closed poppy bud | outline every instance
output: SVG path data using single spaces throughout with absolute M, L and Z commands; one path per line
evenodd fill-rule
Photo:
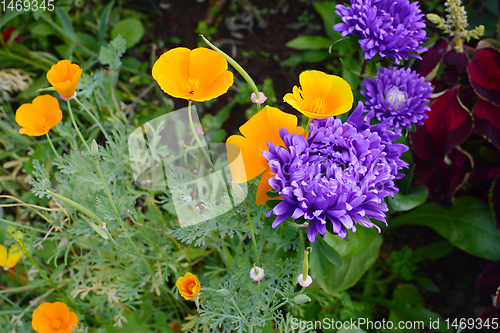
M 184 297 L 187 301 L 198 295 L 201 289 L 200 283 L 197 277 L 188 271 L 183 277 L 179 277 L 176 283 L 176 285 L 182 297 Z
M 215 51 L 205 48 L 199 48 L 192 50 L 180 47 L 168 51 L 161 55 L 154 65 L 152 71 L 152 76 L 158 83 L 163 91 L 171 96 L 199 102 L 203 102 L 218 97 L 227 92 L 229 88 L 233 83 L 233 74 L 228 69 L 227 61 L 222 55 Z
M 289 93 L 284 96 L 283 100 L 289 104 L 310 119 L 323 119 L 338 115 L 347 112 L 351 109 L 353 102 L 353 95 L 349 84 L 339 76 L 331 75 L 318 71 L 313 70 L 302 72 L 299 76 L 300 88 L 296 86 L 293 87 L 293 93 Z
M 61 97 L 61 98 L 65 100 L 69 100 L 75 96 L 76 89 L 82 73 L 82 69 L 76 64 L 72 64 L 69 60 L 60 60 L 57 64 L 53 65 L 47 73 L 47 79 L 52 86 L 54 87 Z
M 294 297 L 294 302 L 297 304 L 303 304 L 307 302 L 310 302 L 311 300 L 308 296 L 304 294 L 301 294 Z
M 20 248 L 16 245 L 11 246 L 8 252 L 5 246 L 0 244 L 0 267 L 3 267 L 4 270 L 8 270 L 11 268 L 15 267 L 18 261 L 22 258 L 23 254 L 23 253 Z
M 51 303 L 47 302 L 42 304 L 33 312 L 32 327 L 38 333 L 69 333 L 73 332 L 78 324 L 79 319 L 75 313 L 69 310 L 68 306 L 64 303 L 60 302 Z
M 40 136 L 45 134 L 62 120 L 62 112 L 59 107 L 59 103 L 57 99 L 50 95 L 42 95 L 37 97 L 30 103 L 26 103 L 22 105 L 17 109 L 15 119 L 18 125 L 22 127 L 19 131 L 20 134 L 25 134 L 29 136 Z

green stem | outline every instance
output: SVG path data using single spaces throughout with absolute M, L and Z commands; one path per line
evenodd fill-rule
M 137 253 L 138 257 L 141 258 L 152 277 L 154 276 L 154 272 L 144 257 L 140 252 L 136 245 L 127 231 L 124 223 L 122 219 L 120 214 L 117 209 L 112 196 L 106 183 L 103 176 L 98 160 L 96 158 L 95 164 L 99 175 L 104 187 L 107 196 L 110 202 L 122 229 L 126 235 L 130 242 L 133 247 Z
M 214 45 L 209 41 L 202 35 L 200 35 L 205 42 L 213 49 L 225 57 L 228 62 L 232 65 L 251 87 L 255 94 L 256 98 L 260 97 L 259 91 L 256 85 L 248 73 L 233 59 L 228 55 Z M 260 104 L 256 103 L 258 111 L 262 110 Z
M 33 66 L 38 68 L 41 69 L 46 72 L 47 71 L 50 69 L 49 67 L 41 65 L 40 64 L 36 62 L 16 54 L 10 53 L 12 52 L 4 51 L 0 50 L 0 55 L 3 55 L 11 58 L 16 59 Z
M 310 117 L 308 121 L 305 129 L 306 131 L 309 130 L 309 127 L 312 121 L 312 117 L 311 119 Z
M 47 233 L 47 230 L 40 229 L 28 226 L 23 225 L 18 223 L 12 222 L 2 218 L 0 218 L 0 222 L 7 224 L 12 225 L 16 227 L 22 228 L 38 232 L 43 233 Z
M 258 252 L 257 244 L 256 243 L 255 234 L 249 208 L 248 204 L 246 204 L 246 211 L 248 222 L 249 224 L 251 237 L 254 250 L 257 263 L 258 266 L 260 266 L 260 258 Z
M 82 135 L 75 121 L 72 110 L 71 105 L 69 100 L 68 99 L 67 104 L 69 112 L 70 118 L 75 129 L 79 137 L 83 143 L 88 152 L 90 152 L 90 149 L 88 145 Z
M 46 136 L 48 140 L 49 144 L 51 147 L 57 159 L 61 161 L 61 158 L 54 146 L 48 133 L 47 131 Z
M 110 141 L 109 137 L 105 130 L 101 124 L 91 111 L 87 109 L 83 103 L 76 97 L 75 96 L 75 101 L 83 108 L 92 119 L 99 128 L 105 137 L 106 139 L 106 141 Z
M 242 313 L 238 306 L 232 297 L 230 300 L 231 302 L 234 306 L 236 310 L 242 319 L 246 322 L 245 317 Z

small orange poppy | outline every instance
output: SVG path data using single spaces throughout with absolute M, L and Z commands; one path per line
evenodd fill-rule
M 353 100 L 353 96 L 351 88 L 347 82 L 339 76 L 331 75 L 318 71 L 313 70 L 302 72 L 299 77 L 301 88 L 293 86 L 293 93 L 288 93 L 284 96 L 283 100 L 292 106 L 307 117 L 311 119 L 323 119 L 338 115 L 347 112 L 352 108 Z
M 233 74 L 227 70 L 228 66 L 227 61 L 223 56 L 215 51 L 205 48 L 198 48 L 191 51 L 187 48 L 179 47 L 168 51 L 161 55 L 154 65 L 152 71 L 152 76 L 158 83 L 164 92 L 174 97 L 200 102 L 203 102 L 218 97 L 227 92 L 229 88 L 233 83 Z
M 184 297 L 187 301 L 194 297 L 198 295 L 201 290 L 201 286 L 199 281 L 197 277 L 188 271 L 184 276 L 179 277 L 176 283 L 176 285 L 182 297 Z
M 256 201 L 258 205 L 262 204 L 271 199 L 266 193 L 272 189 L 268 182 L 270 178 L 274 177 L 274 173 L 270 169 L 267 161 L 261 152 L 268 149 L 267 143 L 271 142 L 275 145 L 285 146 L 285 145 L 279 134 L 279 130 L 283 128 L 287 129 L 290 133 L 306 135 L 306 131 L 301 127 L 297 125 L 297 117 L 270 106 L 266 106 L 245 123 L 239 129 L 243 136 L 237 135 L 230 136 L 226 141 L 226 145 L 229 161 L 238 161 L 237 156 L 241 153 L 243 162 L 243 166 L 237 163 L 230 163 L 229 166 L 233 180 L 237 183 L 242 183 L 251 180 L 264 172 L 257 189 L 257 197 Z M 282 200 L 281 196 L 273 200 Z M 240 149 L 234 149 L 236 145 Z
M 32 327 L 38 333 L 69 333 L 73 332 L 78 324 L 79 320 L 77 316 L 74 312 L 70 311 L 68 307 L 65 303 L 59 302 L 49 303 L 47 302 L 42 304 L 33 312 Z
M 65 59 L 60 61 L 56 64 L 52 65 L 51 69 L 47 72 L 47 79 L 49 82 L 56 90 L 63 99 L 68 100 L 72 98 L 75 93 L 76 89 L 82 73 L 82 69 L 76 64 L 72 64 L 70 61 Z
M 59 107 L 59 103 L 57 99 L 50 95 L 42 95 L 37 97 L 30 103 L 23 104 L 17 109 L 15 119 L 18 125 L 22 127 L 19 131 L 20 134 L 25 134 L 29 136 L 40 136 L 45 134 L 62 120 L 63 115 Z
M 0 244 L 0 267 L 3 267 L 4 271 L 12 268 L 16 266 L 17 262 L 23 257 L 23 253 L 20 248 L 16 245 L 11 246 L 8 252 L 5 246 Z

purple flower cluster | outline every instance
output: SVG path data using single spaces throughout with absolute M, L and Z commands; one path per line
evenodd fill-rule
M 410 129 L 413 123 L 419 125 L 423 125 L 422 120 L 429 118 L 425 112 L 430 110 L 429 106 L 424 104 L 429 102 L 433 89 L 430 82 L 425 82 L 425 78 L 410 69 L 398 68 L 389 69 L 381 67 L 377 73 L 377 77 L 373 80 L 365 80 L 362 85 L 365 90 L 360 93 L 368 99 L 366 103 L 367 108 L 374 112 L 374 116 L 380 121 L 385 123 L 390 130 L 400 131 L 402 127 Z
M 393 59 L 399 64 L 401 59 L 407 60 L 410 55 L 420 59 L 420 56 L 412 53 L 428 50 L 420 45 L 424 41 L 428 39 L 424 30 L 425 24 L 422 13 L 417 2 L 410 3 L 408 0 L 351 0 L 351 7 L 347 7 L 343 5 L 336 5 L 337 10 L 336 14 L 342 17 L 343 23 L 336 24 L 332 29 L 342 32 L 342 38 L 349 34 L 354 34 L 360 37 L 359 42 L 361 47 L 365 52 L 365 59 L 368 60 L 374 57 L 378 52 L 382 58 L 386 56 Z
M 327 230 L 345 239 L 348 228 L 355 232 L 358 223 L 366 227 L 380 228 L 368 219 L 372 218 L 385 222 L 384 212 L 388 210 L 383 198 L 389 195 L 393 196 L 398 190 L 393 181 L 398 175 L 398 170 L 407 164 L 400 160 L 400 155 L 405 149 L 398 146 L 392 147 L 392 141 L 386 134 L 383 140 L 377 129 L 371 130 L 368 119 L 363 113 L 361 104 L 346 123 L 332 117 L 322 121 L 314 120 L 311 126 L 311 131 L 307 139 L 303 136 L 289 133 L 286 129 L 280 130 L 280 136 L 284 141 L 286 148 L 268 143 L 269 151 L 262 152 L 275 176 L 268 181 L 271 186 L 285 199 L 267 213 L 268 218 L 273 214 L 277 216 L 272 225 L 274 229 L 287 218 L 298 219 L 302 217 L 309 222 L 308 239 L 313 243 L 317 234 L 324 235 Z

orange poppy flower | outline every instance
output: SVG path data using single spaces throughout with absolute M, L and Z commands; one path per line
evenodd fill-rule
M 297 127 L 297 117 L 286 113 L 274 107 L 266 106 L 239 128 L 242 135 L 232 135 L 227 139 L 226 144 L 228 155 L 229 165 L 233 180 L 237 183 L 242 183 L 251 180 L 264 172 L 259 184 L 257 191 L 257 204 L 260 205 L 271 199 L 266 193 L 272 189 L 268 182 L 270 178 L 274 177 L 274 173 L 270 169 L 267 161 L 261 152 L 268 149 L 267 143 L 271 142 L 275 145 L 286 146 L 279 135 L 279 130 L 285 128 L 291 133 L 306 135 L 306 131 L 301 127 Z M 239 163 L 237 157 L 240 153 L 243 161 L 243 166 Z M 273 200 L 282 200 L 281 196 Z
M 60 60 L 57 64 L 53 65 L 46 75 L 49 82 L 56 90 L 59 94 L 64 100 L 68 100 L 74 97 L 75 92 L 82 73 L 82 69 L 76 64 L 72 64 L 69 60 Z
M 322 119 L 338 115 L 347 112 L 352 108 L 353 100 L 353 96 L 351 88 L 347 82 L 339 76 L 329 75 L 319 71 L 314 70 L 302 72 L 299 77 L 301 88 L 293 86 L 293 93 L 288 93 L 284 96 L 283 100 L 305 115 L 307 117 L 311 119 Z
M 182 297 L 184 297 L 187 301 L 198 295 L 201 289 L 200 283 L 197 277 L 188 271 L 184 276 L 179 277 L 176 283 L 176 285 Z
M 0 265 L 4 270 L 8 270 L 16 266 L 17 262 L 23 257 L 23 253 L 20 248 L 16 245 L 11 246 L 8 252 L 5 246 L 0 244 Z
M 229 88 L 233 83 L 233 74 L 227 70 L 228 66 L 227 61 L 223 56 L 215 51 L 205 48 L 199 48 L 192 50 L 180 47 L 168 51 L 161 55 L 154 65 L 152 71 L 152 76 L 158 83 L 164 92 L 174 97 L 195 101 L 202 102 L 218 97 L 227 92 Z
M 42 304 L 33 312 L 32 327 L 38 333 L 69 333 L 73 332 L 78 324 L 79 320 L 77 316 L 74 312 L 70 311 L 68 307 L 65 303 L 59 302 L 49 303 L 47 302 Z
M 37 97 L 30 103 L 23 104 L 17 109 L 15 119 L 18 125 L 22 127 L 19 131 L 20 134 L 25 134 L 29 136 L 40 136 L 45 134 L 62 120 L 63 115 L 59 107 L 59 103 L 57 99 L 50 95 L 42 95 Z

